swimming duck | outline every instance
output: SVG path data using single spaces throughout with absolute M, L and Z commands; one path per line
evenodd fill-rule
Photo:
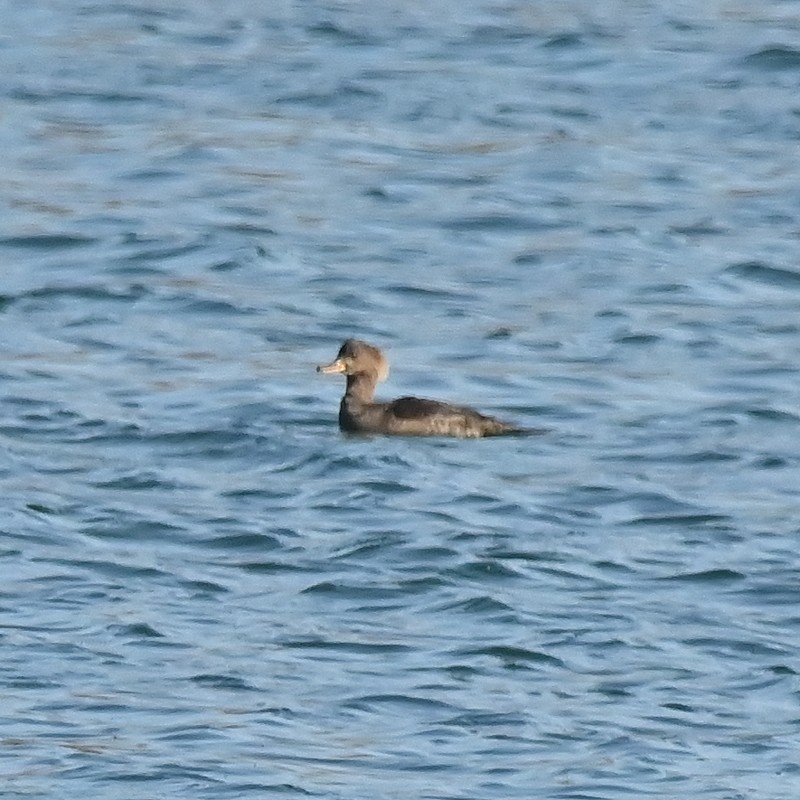
M 412 436 L 446 436 L 468 438 L 527 433 L 524 429 L 482 414 L 468 407 L 453 405 L 439 401 L 414 397 L 404 397 L 388 402 L 374 402 L 375 385 L 388 377 L 389 367 L 387 359 L 380 349 L 363 341 L 350 338 L 343 343 L 334 361 L 327 365 L 317 367 L 317 373 L 344 373 L 347 378 L 346 390 L 339 409 L 339 425 L 342 431 L 354 433 L 373 433 Z

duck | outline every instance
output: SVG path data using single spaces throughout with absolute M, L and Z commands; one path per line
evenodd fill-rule
M 408 396 L 385 402 L 375 401 L 374 397 L 377 384 L 388 377 L 389 363 L 383 352 L 377 347 L 359 339 L 349 338 L 341 346 L 336 357 L 330 364 L 317 366 L 317 372 L 327 374 L 344 374 L 347 380 L 345 393 L 340 403 L 338 419 L 340 429 L 346 433 L 367 434 L 381 434 L 401 436 L 442 436 L 464 438 L 474 438 L 531 433 L 532 431 L 481 413 L 471 408 L 430 399 Z

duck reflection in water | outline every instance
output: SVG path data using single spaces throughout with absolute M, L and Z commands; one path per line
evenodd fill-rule
M 439 401 L 408 396 L 386 402 L 375 402 L 374 397 L 376 385 L 388 376 L 389 364 L 384 354 L 378 348 L 358 339 L 347 339 L 342 345 L 334 361 L 328 365 L 316 367 L 318 373 L 344 373 L 347 379 L 346 390 L 339 409 L 339 425 L 341 430 L 352 433 L 379 434 L 410 436 L 444 436 L 470 438 L 529 433 L 533 432 L 482 414 L 468 407 L 453 405 Z

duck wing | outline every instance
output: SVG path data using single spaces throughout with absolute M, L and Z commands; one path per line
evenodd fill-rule
M 399 419 L 420 419 L 436 415 L 444 414 L 463 413 L 466 409 L 457 408 L 444 402 L 411 396 L 407 396 L 396 399 L 387 404 L 387 410 Z
M 437 436 L 449 436 L 471 438 L 512 434 L 520 434 L 529 432 L 509 423 L 484 415 L 469 407 L 457 406 L 434 400 L 409 396 L 399 398 L 385 405 L 385 415 L 387 432 L 400 435 Z

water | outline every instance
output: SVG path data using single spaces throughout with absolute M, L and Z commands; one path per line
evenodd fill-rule
M 800 795 L 798 457 L 800 157 L 800 6 L 794 2 L 408 3 L 4 3 L 0 51 L 3 102 L 0 327 L 3 348 L 1 405 L 0 768 L 4 798 L 429 798 L 788 798 Z M 313 373 L 351 335 L 388 347 L 394 368 L 383 397 L 412 392 L 470 404 L 549 433 L 530 439 L 467 441 L 342 438 L 335 424 L 341 381 Z

